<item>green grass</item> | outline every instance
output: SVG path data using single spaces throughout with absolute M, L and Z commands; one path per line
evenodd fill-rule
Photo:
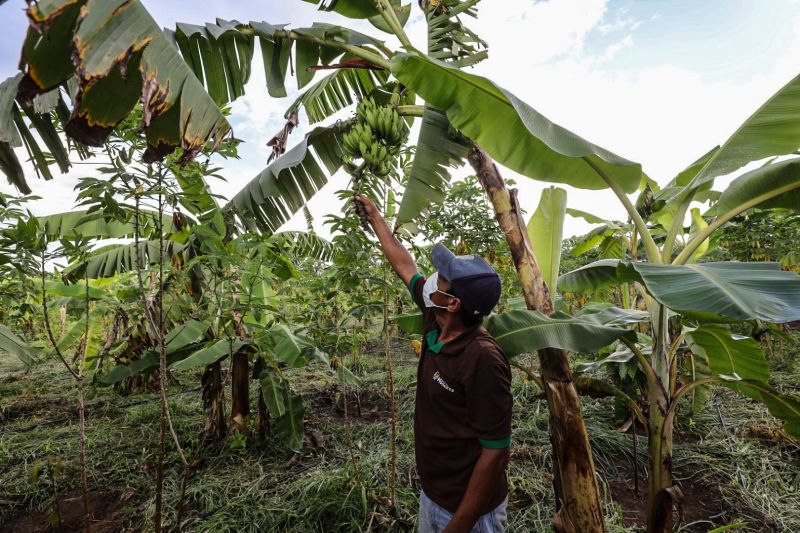
M 191 470 L 185 504 L 183 531 L 294 531 L 311 532 L 390 531 L 415 522 L 419 488 L 413 458 L 413 413 L 416 360 L 404 341 L 395 350 L 394 370 L 398 404 L 398 478 L 396 515 L 384 505 L 389 496 L 390 434 L 383 358 L 379 352 L 365 355 L 363 381 L 360 393 L 364 418 L 358 420 L 352 405 L 349 411 L 361 485 L 355 484 L 339 406 L 342 400 L 331 374 L 319 365 L 287 372 L 295 390 L 305 396 L 307 428 L 324 437 L 325 446 L 294 454 L 272 435 L 265 444 L 249 442 L 244 450 L 225 444 L 215 448 L 202 448 L 198 436 L 205 420 L 195 375 L 179 374 L 180 383 L 171 386 L 171 412 L 187 456 L 200 460 L 200 466 Z M 678 427 L 679 443 L 675 447 L 676 476 L 683 482 L 715 487 L 726 513 L 714 523 L 749 522 L 748 531 L 800 531 L 800 449 L 788 443 L 752 438 L 757 431 L 770 431 L 778 425 L 761 406 L 725 390 L 718 390 L 705 411 L 690 421 L 682 416 Z M 56 481 L 61 494 L 78 488 L 77 454 L 78 438 L 73 386 L 55 363 L 42 364 L 28 373 L 14 360 L 2 355 L 0 362 L 0 408 L 4 418 L 0 434 L 0 500 L 17 502 L 16 507 L 0 506 L 0 525 L 21 511 L 35 512 L 47 508 L 53 498 L 52 481 L 44 474 L 31 481 L 33 466 L 50 456 L 63 458 L 64 469 Z M 160 412 L 156 394 L 145 392 L 123 397 L 106 388 L 92 389 L 87 402 L 88 463 L 92 490 L 110 490 L 126 500 L 117 511 L 131 531 L 149 529 L 154 511 L 154 483 Z M 512 459 L 508 475 L 511 489 L 508 532 L 548 531 L 554 511 L 546 402 L 537 398 L 538 390 L 514 376 L 515 407 Z M 631 483 L 629 466 L 633 458 L 630 436 L 619 433 L 613 421 L 610 400 L 583 399 L 584 413 L 595 457 L 609 532 L 637 531 L 627 519 L 631 514 L 612 499 L 610 489 Z M 175 521 L 182 471 L 171 445 L 165 487 L 165 522 Z M 796 391 L 798 371 L 789 365 L 774 373 L 776 386 Z M 645 491 L 646 441 L 640 437 L 637 458 L 640 468 L 640 488 Z M 711 521 L 685 525 L 684 531 L 708 531 Z M 720 423 L 717 405 L 726 426 Z

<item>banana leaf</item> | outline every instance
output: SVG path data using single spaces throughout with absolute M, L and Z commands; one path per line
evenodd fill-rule
M 499 163 L 532 179 L 562 183 L 585 189 L 606 189 L 610 180 L 627 193 L 637 190 L 642 176 L 641 166 L 618 156 L 587 141 L 549 120 L 512 94 L 485 78 L 464 72 L 443 62 L 428 58 L 417 53 L 401 53 L 394 56 L 392 63 L 392 73 L 403 83 L 425 99 L 426 103 L 445 112 L 450 123 L 463 134 L 475 141 Z
M 624 336 L 635 338 L 635 333 L 626 329 L 599 325 L 590 321 L 572 317 L 564 318 L 550 318 L 538 312 L 525 309 L 526 310 L 512 310 L 505 313 L 491 315 L 485 321 L 485 327 L 495 338 L 508 357 L 513 357 L 521 353 L 530 353 L 542 348 L 552 347 L 575 352 L 592 352 L 615 341 Z
M 41 350 L 32 347 L 21 338 L 12 332 L 7 326 L 0 324 L 0 350 L 7 352 L 19 358 L 26 366 L 30 367 L 34 365 Z

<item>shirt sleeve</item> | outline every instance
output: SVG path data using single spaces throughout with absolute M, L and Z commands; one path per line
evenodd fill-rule
M 511 392 L 511 374 L 509 365 L 499 347 L 490 343 L 480 342 L 481 353 L 469 378 L 465 383 L 468 422 L 475 432 L 482 447 L 496 449 L 510 447 L 513 398 Z
M 424 313 L 426 309 L 424 303 L 422 296 L 423 287 L 426 279 L 419 273 L 415 273 L 412 277 L 409 283 L 408 289 L 413 300 L 420 309 Z

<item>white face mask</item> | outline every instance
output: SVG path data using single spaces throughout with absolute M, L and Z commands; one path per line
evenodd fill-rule
M 433 307 L 445 309 L 448 307 L 435 304 L 431 299 L 431 295 L 436 292 L 439 292 L 447 296 L 455 298 L 456 297 L 443 291 L 438 290 L 438 271 L 426 280 L 426 281 L 423 287 L 422 293 L 424 305 L 429 308 Z

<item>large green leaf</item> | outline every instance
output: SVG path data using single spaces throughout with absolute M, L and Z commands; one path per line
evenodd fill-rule
M 191 353 L 192 345 L 203 338 L 209 324 L 191 319 L 186 322 L 176 326 L 165 335 L 165 352 L 168 366 L 182 359 Z M 158 367 L 160 363 L 160 355 L 157 349 L 150 351 L 140 358 L 129 363 L 118 365 L 99 379 L 105 385 L 112 385 L 126 378 L 140 374 Z
M 543 190 L 536 210 L 527 224 L 527 231 L 539 268 L 550 291 L 551 304 L 554 300 L 561 256 L 563 229 L 567 198 L 566 190 L 555 187 L 549 187 Z
M 353 45 L 382 45 L 381 41 L 341 26 L 319 23 L 307 27 L 288 30 L 285 26 L 253 21 L 246 23 L 218 19 L 213 23 L 202 25 L 177 23 L 174 30 L 165 30 L 166 34 L 172 39 L 190 68 L 219 106 L 229 103 L 245 93 L 245 86 L 250 76 L 255 39 L 258 38 L 268 92 L 273 97 L 286 97 L 286 77 L 289 72 L 289 60 L 294 57 L 294 68 L 298 81 L 298 88 L 302 88 L 313 79 L 318 62 L 328 63 L 343 55 L 341 47 L 325 44 L 329 42 Z M 287 112 L 287 116 L 301 104 L 305 106 L 309 116 L 319 117 L 321 112 L 331 114 L 342 101 L 348 99 L 343 93 L 352 91 L 359 95 L 377 80 L 385 82 L 386 74 L 377 72 L 369 73 L 352 69 L 342 69 L 308 90 Z M 310 36 L 325 42 L 297 39 L 298 35 Z M 333 95 L 335 90 L 342 90 L 342 94 Z
M 183 359 L 172 364 L 171 368 L 181 370 L 185 370 L 209 365 L 218 361 L 223 358 L 236 352 L 243 346 L 250 344 L 250 342 L 238 339 L 234 340 L 225 339 L 221 339 L 200 349 Z
M 608 237 L 612 236 L 617 232 L 606 225 L 604 225 L 591 230 L 587 233 L 577 238 L 574 246 L 570 251 L 571 255 L 578 257 L 589 251 L 594 249 Z
M 283 379 L 272 369 L 266 369 L 261 372 L 259 379 L 264 399 L 270 414 L 274 418 L 278 418 L 282 416 L 286 413 L 286 399 L 288 395 L 288 383 Z
M 497 86 L 486 78 L 466 73 L 443 62 L 427 58 L 417 53 L 401 53 L 393 57 L 392 71 L 399 80 L 423 97 L 428 104 L 444 111 L 451 124 L 468 137 L 474 140 L 498 162 L 521 174 L 537 180 L 564 183 L 583 189 L 603 189 L 608 186 L 603 176 L 614 182 L 618 187 L 627 192 L 636 190 L 641 180 L 641 166 L 618 156 L 585 140 L 547 119 L 511 93 Z
M 655 211 L 651 216 L 652 219 L 657 221 L 666 227 L 669 227 L 676 212 L 681 202 L 672 201 L 684 193 L 686 187 L 720 149 L 718 145 L 704 154 L 686 168 L 680 172 L 666 185 L 653 195 L 653 204 Z M 698 191 L 709 188 L 714 184 L 708 183 L 707 185 L 698 189 Z
M 432 203 L 441 203 L 445 196 L 446 187 L 451 178 L 450 169 L 462 166 L 469 149 L 468 141 L 454 131 L 442 111 L 426 106 L 423 116 L 414 158 L 397 217 L 396 224 L 403 224 L 412 220 L 428 207 Z
M 617 268 L 620 262 L 618 259 L 603 259 L 564 274 L 559 277 L 557 282 L 558 290 L 563 292 L 578 293 L 592 292 L 602 288 L 618 283 Z
M 303 422 L 304 410 L 304 406 L 302 396 L 287 394 L 285 404 L 286 412 L 275 420 L 275 427 L 277 432 L 286 442 L 290 449 L 297 451 L 301 450 L 304 442 L 304 426 Z
M 328 177 L 342 166 L 340 140 L 345 127 L 337 124 L 330 127 L 317 127 L 306 136 L 303 141 L 288 151 L 263 170 L 224 206 L 223 211 L 234 213 L 247 229 L 267 235 L 274 233 L 298 211 L 327 183 Z M 322 167 L 317 161 L 322 161 Z
M 601 302 L 591 302 L 575 313 L 575 317 L 602 325 L 609 326 L 617 326 L 634 324 L 644 322 L 649 320 L 650 316 L 648 312 L 634 309 L 623 309 L 615 306 L 609 303 Z
M 792 272 L 782 271 L 779 263 L 764 263 L 722 262 L 685 265 L 657 264 L 609 259 L 595 262 L 563 275 L 559 279 L 559 288 L 565 292 L 589 292 L 606 286 L 633 280 L 644 285 L 649 293 L 658 301 L 674 311 L 698 319 L 715 321 L 728 320 L 760 320 L 765 322 L 782 323 L 800 319 L 800 276 Z
M 0 324 L 0 350 L 5 351 L 18 357 L 25 365 L 30 367 L 35 363 L 39 350 L 30 346 L 22 339 L 13 333 L 7 326 Z
M 674 311 L 701 319 L 716 320 L 720 317 L 736 320 L 757 320 L 778 323 L 800 320 L 800 277 L 796 273 L 782 271 L 779 263 L 751 263 L 725 262 L 684 265 L 670 265 L 636 262 L 620 264 L 619 270 L 622 277 L 641 282 L 655 299 Z
M 281 252 L 291 257 L 309 259 L 313 259 L 325 262 L 331 261 L 334 253 L 334 248 L 331 242 L 321 237 L 315 233 L 292 231 L 274 233 L 269 240 Z
M 14 114 L 16 109 L 15 100 L 19 84 L 23 76 L 22 72 L 18 74 L 7 79 L 0 84 L 0 168 L 7 177 L 10 184 L 14 185 L 25 194 L 30 194 L 31 190 L 26 181 L 23 169 L 13 149 L 22 146 L 22 140 L 14 121 Z
M 702 168 L 693 178 L 687 188 L 693 191 L 702 185 L 713 181 L 716 177 L 733 172 L 750 162 L 773 156 L 789 154 L 800 148 L 800 76 L 797 76 L 772 96 L 736 130 L 718 150 L 714 152 Z
M 766 382 L 769 376 L 769 367 L 759 344 L 751 338 L 733 334 L 724 327 L 705 325 L 691 332 L 691 339 L 694 344 L 694 350 L 698 346 L 702 347 L 702 352 L 705 356 L 710 370 L 713 374 L 731 376 L 736 376 L 742 379 L 751 379 Z
M 236 99 L 244 94 L 244 86 L 249 79 L 255 39 L 253 35 L 240 32 L 237 23 L 218 19 L 214 22 L 201 26 L 177 22 L 175 32 L 164 31 L 173 38 L 184 59 L 218 105 L 223 105 Z
M 527 310 L 512 310 L 505 313 L 491 315 L 485 322 L 486 329 L 492 334 L 507 355 L 511 357 L 549 347 L 562 349 L 574 352 L 592 352 L 626 335 L 636 335 L 632 332 L 625 329 L 604 326 L 578 318 L 550 318 L 538 312 Z
M 83 337 L 84 333 L 85 325 L 81 320 L 73 324 L 61 337 L 56 344 L 56 348 L 60 351 L 63 352 L 74 346 L 79 339 Z
M 76 234 L 81 237 L 90 238 L 115 238 L 132 237 L 135 230 L 134 223 L 125 223 L 114 220 L 106 221 L 100 211 L 89 213 L 83 209 L 69 212 L 37 217 L 38 224 L 48 238 L 54 239 L 70 237 Z M 140 214 L 139 230 L 141 235 L 145 236 L 150 234 L 157 226 L 156 222 L 159 215 L 155 212 L 143 210 Z M 162 218 L 162 228 L 165 233 L 174 231 L 172 215 L 164 214 Z
M 201 340 L 210 325 L 206 322 L 191 319 L 174 327 L 170 332 L 165 335 L 165 349 L 168 354 L 176 351 Z
M 306 356 L 314 349 L 314 345 L 311 339 L 297 334 L 284 324 L 277 324 L 271 327 L 268 334 L 273 344 L 272 349 L 272 353 L 276 359 L 295 367 L 302 366 L 306 361 Z
M 86 298 L 87 292 L 86 283 L 82 281 L 69 285 L 56 281 L 49 281 L 44 285 L 48 294 L 64 297 L 75 298 L 82 300 Z M 88 297 L 92 300 L 100 300 L 108 297 L 108 292 L 96 287 L 88 286 Z
M 751 396 L 757 392 L 766 405 L 771 414 L 784 422 L 784 430 L 790 435 L 797 439 L 800 439 L 800 400 L 796 397 L 781 393 L 768 384 L 761 381 L 745 379 L 738 380 L 733 377 L 729 377 L 721 382 L 724 385 L 740 392 L 744 390 L 749 391 Z
M 800 158 L 795 158 L 786 161 L 770 164 L 746 173 L 738 177 L 723 191 L 718 200 L 712 207 L 713 213 L 719 216 L 735 210 L 736 211 L 752 207 L 767 208 L 784 208 L 800 210 Z
M 63 273 L 64 277 L 71 280 L 82 278 L 84 275 L 91 279 L 112 277 L 120 273 L 132 271 L 136 269 L 137 248 L 134 242 L 126 244 L 114 244 L 102 247 L 93 251 L 86 262 L 71 264 Z M 139 263 L 142 269 L 146 269 L 148 266 L 170 261 L 173 253 L 178 253 L 183 250 L 182 246 L 175 242 L 168 240 L 164 240 L 164 248 L 163 257 L 161 257 L 159 241 L 155 240 L 143 240 L 138 243 L 138 253 Z
M 18 89 L 26 97 L 47 92 L 76 75 L 78 84 L 71 116 L 64 128 L 68 135 L 88 145 L 101 146 L 113 128 L 141 101 L 144 109 L 143 124 L 149 145 L 145 155 L 147 160 L 155 160 L 181 146 L 190 157 L 209 140 L 217 143 L 231 130 L 222 113 L 142 4 L 136 0 L 43 0 L 28 6 L 28 15 L 31 23 L 23 50 L 21 65 L 27 72 Z
M 13 111 L 15 104 L 15 100 L 19 84 L 23 77 L 23 73 L 19 73 L 4 80 L 0 85 L 0 143 L 6 143 L 13 148 L 22 147 L 22 140 L 17 130 L 13 120 Z

